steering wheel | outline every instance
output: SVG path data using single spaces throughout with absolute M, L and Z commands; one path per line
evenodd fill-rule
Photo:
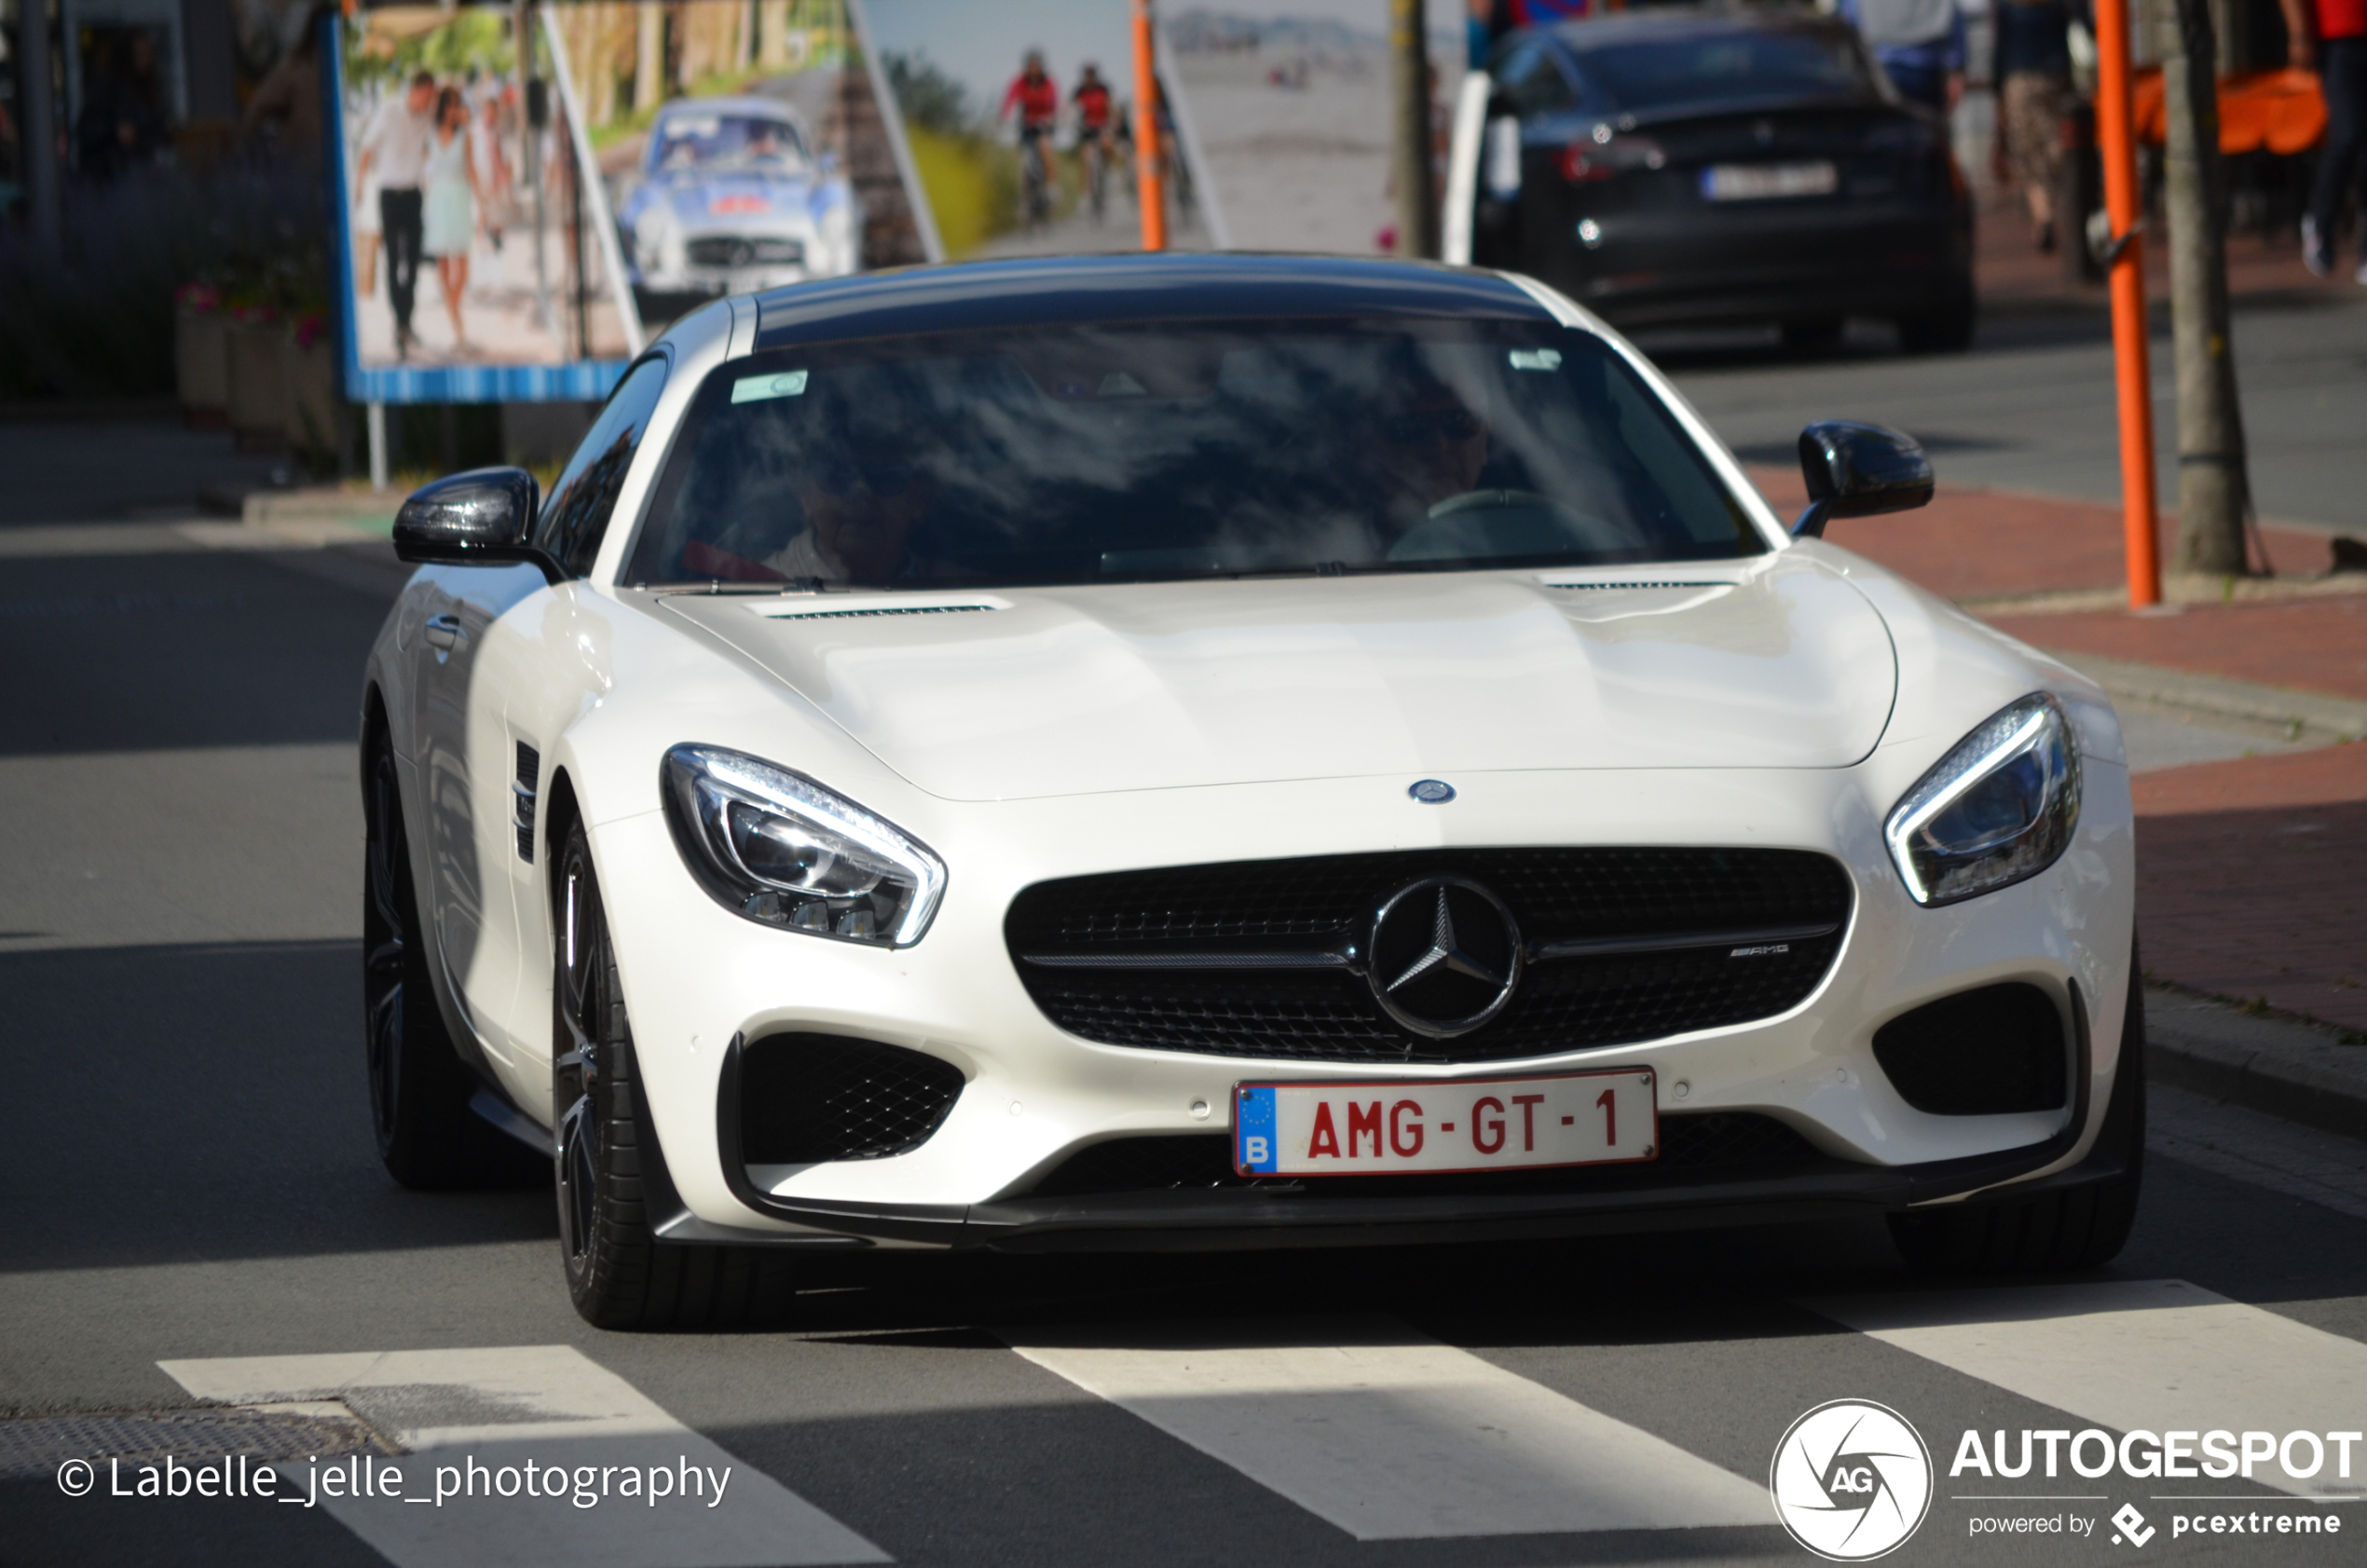
M 1426 519 L 1394 542 L 1387 555 L 1393 562 L 1455 558 L 1551 553 L 1570 548 L 1608 546 L 1618 535 L 1613 525 L 1539 492 L 1522 489 L 1492 488 L 1462 492 L 1430 507 Z

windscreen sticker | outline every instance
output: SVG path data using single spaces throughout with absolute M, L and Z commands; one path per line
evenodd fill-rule
M 1557 369 L 1563 361 L 1560 351 L 1551 348 L 1512 349 L 1508 357 L 1512 369 L 1526 371 L 1552 371 Z
M 785 373 L 741 378 L 733 382 L 731 402 L 734 404 L 802 395 L 807 387 L 810 372 L 801 369 Z

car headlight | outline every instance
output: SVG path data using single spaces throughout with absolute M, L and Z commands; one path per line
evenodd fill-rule
M 2072 838 L 2080 808 L 2080 770 L 2068 719 L 2055 697 L 2036 692 L 2011 704 L 1972 730 L 1898 802 L 1885 823 L 1885 837 L 1898 872 L 1917 903 L 1936 907 L 1970 898 L 2035 876 L 2058 860 Z
M 946 885 L 946 866 L 934 852 L 884 820 L 800 774 L 745 754 L 704 745 L 679 744 L 665 753 L 660 788 L 677 846 L 695 878 L 718 903 L 756 923 L 884 947 L 910 947 L 924 934 Z

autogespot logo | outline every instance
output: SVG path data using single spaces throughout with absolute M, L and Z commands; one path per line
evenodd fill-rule
M 1800 1546 L 1829 1561 L 1855 1562 L 1881 1557 L 1908 1540 L 1923 1520 L 1932 1499 L 1934 1466 L 1917 1429 L 1895 1411 L 1870 1401 L 1844 1399 L 1820 1405 L 1796 1420 L 1778 1443 L 1770 1474 L 1770 1488 L 1780 1521 Z

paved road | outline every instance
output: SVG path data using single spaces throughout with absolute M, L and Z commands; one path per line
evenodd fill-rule
M 787 1330 L 737 1336 L 617 1336 L 589 1330 L 568 1309 L 545 1191 L 422 1196 L 392 1187 L 372 1159 L 359 1056 L 353 673 L 400 573 L 363 552 L 212 552 L 153 523 L 1 532 L 0 658 L 0 1015 L 9 1132 L 0 1142 L 0 1417 L 300 1402 L 273 1420 L 357 1412 L 413 1450 L 400 1500 L 288 1507 L 248 1499 L 64 1496 L 44 1464 L 0 1482 L 0 1560 L 8 1562 L 746 1562 L 1499 1564 L 1807 1561 L 1771 1522 L 1762 1485 L 1779 1437 L 1820 1401 L 1865 1397 L 1908 1414 L 1942 1466 L 1928 1520 L 1899 1561 L 2014 1562 L 2121 1556 L 2310 1563 L 2356 1560 L 2350 1538 L 2172 1539 L 2172 1511 L 2367 1522 L 2360 1507 L 2301 1501 L 2263 1482 L 1949 1477 L 1963 1432 L 2367 1428 L 2367 1149 L 2166 1093 L 2137 1238 L 2113 1270 L 2032 1295 L 1913 1281 L 1872 1223 L 1369 1255 L 1074 1259 L 878 1257 L 817 1265 Z M 431 1503 L 435 1463 L 465 1478 L 467 1453 L 488 1465 L 595 1465 L 609 1499 Z M 656 1460 L 732 1470 L 722 1502 L 624 1499 L 621 1474 Z M 1974 1537 L 1974 1519 L 2077 1519 L 2098 1535 Z M 2143 1549 L 2109 1544 L 2124 1501 L 2159 1531 Z M 0 1419 L 0 1470 L 45 1430 Z
M 1857 325 L 1840 353 L 1822 359 L 1787 358 L 1771 345 L 1728 335 L 1649 335 L 1642 339 L 1713 425 L 1747 460 L 1791 464 L 1799 428 L 1813 418 L 1840 416 L 1877 419 L 1916 434 L 1930 451 L 1941 481 L 2118 502 L 2119 476 L 2108 322 L 2097 312 L 2052 309 L 1985 320 L 1970 355 L 1910 359 L 1897 355 L 1887 329 Z M 2367 536 L 2367 488 L 2359 484 L 2360 387 L 2367 382 L 2367 288 L 2355 299 L 2312 295 L 2254 301 L 2237 310 L 2234 331 L 2257 500 L 2264 518 Z M 2173 365 L 2165 324 L 2151 340 L 2158 478 L 2165 509 L 2175 510 L 2177 493 Z

